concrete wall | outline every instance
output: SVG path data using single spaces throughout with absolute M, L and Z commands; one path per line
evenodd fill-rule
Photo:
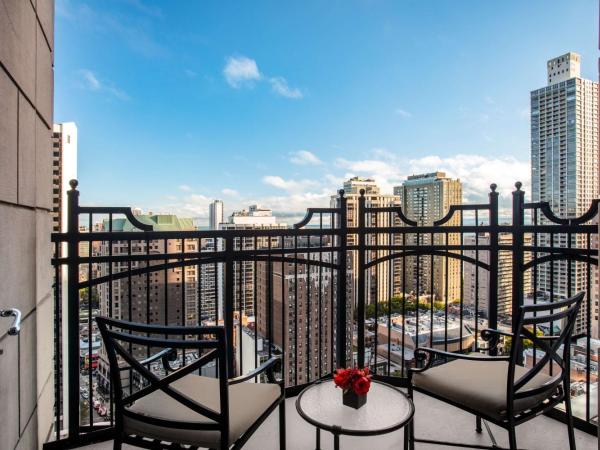
M 51 129 L 53 121 L 53 47 L 54 0 L 0 0 L 0 308 L 18 307 L 23 315 L 22 331 L 18 337 L 8 336 L 6 332 L 11 321 L 5 318 L 0 318 L 0 425 L 0 449 L 33 449 L 41 446 L 51 432 L 53 412 L 53 306 L 50 232 L 52 183 L 51 160 Z

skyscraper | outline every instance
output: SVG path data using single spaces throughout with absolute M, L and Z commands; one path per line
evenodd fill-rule
M 53 191 L 52 200 L 53 232 L 67 232 L 67 193 L 70 188 L 69 181 L 77 178 L 77 128 L 75 123 L 71 122 L 54 124 L 53 128 L 52 151 L 52 171 Z
M 370 207 L 389 207 L 399 204 L 399 198 L 395 195 L 381 193 L 380 189 L 375 180 L 356 176 L 345 181 L 343 185 L 344 195 L 347 200 L 347 227 L 356 227 L 360 224 L 358 215 L 360 191 L 365 190 L 365 206 Z M 365 276 L 365 286 L 366 290 L 365 299 L 366 303 L 387 302 L 389 298 L 390 268 L 390 261 L 385 261 L 372 268 Z M 351 274 L 352 285 L 349 292 L 358 293 L 358 278 L 361 274 L 356 273 L 358 265 L 358 252 L 351 252 L 348 262 L 348 269 Z M 375 244 L 383 246 L 389 244 L 389 235 L 381 233 L 377 237 L 369 236 L 370 244 Z M 382 214 L 378 216 L 377 227 L 389 226 L 389 215 Z M 388 255 L 386 250 L 379 250 L 368 256 L 368 261 Z M 348 235 L 348 245 L 358 245 L 356 235 Z M 337 206 L 338 195 L 333 195 L 330 202 L 332 208 Z
M 287 228 L 286 224 L 278 223 L 276 218 L 270 209 L 264 208 L 257 205 L 251 205 L 248 210 L 235 211 L 228 219 L 227 223 L 222 223 L 220 228 L 227 230 L 256 230 L 278 228 Z M 240 311 L 242 315 L 251 316 L 255 314 L 254 307 L 255 301 L 256 283 L 255 265 L 253 261 L 247 260 L 236 263 L 234 269 L 234 298 L 240 301 Z M 256 238 L 249 236 L 245 237 L 235 238 L 234 244 L 234 248 L 250 250 L 257 248 L 268 248 L 269 237 L 263 236 Z
M 273 344 L 284 351 L 287 356 L 284 360 L 282 375 L 287 386 L 292 386 L 306 383 L 317 379 L 333 370 L 332 361 L 334 347 L 332 326 L 334 317 L 334 310 L 332 303 L 335 286 L 333 274 L 330 269 L 322 269 L 304 264 L 273 262 L 270 271 L 267 263 L 260 261 L 257 265 L 257 301 L 256 322 L 259 334 L 264 337 L 269 336 L 269 314 L 272 318 Z M 298 257 L 315 260 L 319 258 L 316 254 L 300 253 Z M 331 254 L 325 253 L 320 255 L 321 261 L 330 262 Z M 328 242 L 319 242 L 315 240 L 314 245 L 328 245 Z M 301 241 L 309 238 L 302 237 Z
M 144 276 L 133 276 L 98 285 L 99 308 L 102 315 L 133 322 L 166 325 L 196 325 L 208 316 L 214 317 L 216 302 L 214 289 L 210 289 L 207 282 L 200 281 L 197 265 L 191 265 L 169 269 L 153 271 Z M 148 255 L 177 254 L 184 251 L 193 253 L 200 251 L 198 239 L 169 239 L 147 240 L 101 241 L 97 250 L 99 256 Z M 135 219 L 145 224 L 152 225 L 155 231 L 194 231 L 193 219 L 178 218 L 174 215 L 146 215 L 138 214 Z M 97 270 L 97 276 L 102 277 L 114 273 L 146 267 L 147 263 L 143 261 L 128 262 L 120 261 L 109 265 L 100 263 L 92 270 Z M 103 348 L 99 353 L 99 384 L 107 389 L 109 385 L 109 366 L 106 353 Z M 129 232 L 138 230 L 127 219 L 117 218 L 112 221 L 111 228 L 113 232 Z M 105 220 L 103 224 L 103 230 L 109 229 L 109 221 Z M 205 276 L 207 268 L 201 265 L 202 276 Z M 147 352 L 146 347 L 140 347 L 139 352 Z M 160 261 L 153 261 L 150 265 L 160 264 Z
M 547 61 L 548 85 L 531 92 L 531 140 L 532 198 L 534 202 L 547 201 L 555 214 L 561 217 L 577 217 L 584 213 L 599 194 L 598 179 L 599 162 L 598 129 L 598 83 L 580 77 L 580 55 L 571 52 Z M 572 262 L 570 269 L 567 261 L 557 261 L 540 266 L 538 270 L 537 283 L 539 292 L 549 298 L 553 294 L 555 298 L 563 298 L 572 293 L 587 289 L 587 269 L 584 263 Z M 571 246 L 580 248 L 588 245 L 584 236 L 571 237 Z M 564 235 L 554 237 L 553 246 L 569 246 L 568 237 Z M 575 331 L 584 331 L 586 308 L 584 304 Z M 550 245 L 549 236 L 540 236 L 540 246 Z
M 433 222 L 445 216 L 451 205 L 462 203 L 462 182 L 458 179 L 450 179 L 443 171 L 409 176 L 402 186 L 394 186 L 394 194 L 398 197 L 404 213 L 409 218 L 418 222 L 418 226 L 432 226 Z M 399 285 L 403 277 L 406 281 L 406 285 L 402 288 L 407 292 L 412 292 L 418 295 L 434 295 L 436 299 L 441 300 L 447 299 L 450 301 L 459 300 L 461 283 L 460 274 L 460 263 L 458 259 L 451 258 L 433 257 L 433 269 L 430 257 L 413 257 L 406 259 L 406 268 L 402 269 L 400 262 L 395 264 L 394 271 L 395 284 Z M 430 235 L 410 235 L 406 237 L 406 245 L 432 245 Z M 452 245 L 459 245 L 459 236 L 455 234 L 449 234 L 447 244 Z M 443 236 L 440 232 L 433 237 L 433 244 L 444 245 Z M 447 224 L 452 225 L 459 225 L 460 217 L 457 213 Z M 399 272 L 406 269 L 406 276 L 402 277 Z
M 224 215 L 223 200 L 214 200 L 209 206 L 209 228 L 212 230 L 219 230 L 220 224 L 224 222 Z

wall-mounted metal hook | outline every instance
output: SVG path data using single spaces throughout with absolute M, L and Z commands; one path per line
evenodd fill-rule
M 8 308 L 10 309 L 0 310 L 0 317 L 14 317 L 13 323 L 11 327 L 9 328 L 8 333 L 10 335 L 18 335 L 20 331 L 21 325 L 21 313 L 18 309 L 14 308 Z

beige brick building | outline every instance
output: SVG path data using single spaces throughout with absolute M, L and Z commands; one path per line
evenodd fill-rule
M 432 226 L 435 221 L 445 217 L 451 205 L 457 205 L 462 204 L 462 182 L 458 179 L 451 179 L 443 172 L 430 173 L 410 176 L 402 185 L 394 188 L 394 194 L 398 196 L 404 213 L 408 218 L 417 222 L 419 226 Z M 394 272 L 395 285 L 399 286 L 407 292 L 420 295 L 434 295 L 436 300 L 460 301 L 461 285 L 460 259 L 434 256 L 432 268 L 430 256 L 420 256 L 417 265 L 417 257 L 406 257 L 405 277 L 401 276 L 403 270 L 401 261 L 397 261 Z M 446 244 L 453 245 L 460 245 L 460 235 L 450 233 L 447 238 L 441 233 L 436 233 L 433 237 L 433 244 L 442 247 Z M 432 245 L 431 237 L 428 233 L 419 235 L 407 235 L 405 245 Z M 456 213 L 445 225 L 455 226 L 460 224 L 460 213 Z M 407 283 L 402 288 L 402 278 Z
M 54 4 L 53 0 L 4 0 L 0 9 L 0 263 L 0 308 L 18 308 L 23 314 L 22 328 L 19 337 L 6 335 L 11 319 L 0 318 L 0 403 L 5 413 L 0 421 L 1 448 L 37 449 L 52 433 L 54 395 L 53 362 L 53 332 L 54 304 L 52 292 L 51 248 L 50 237 L 52 226 L 52 147 L 51 142 L 53 118 Z

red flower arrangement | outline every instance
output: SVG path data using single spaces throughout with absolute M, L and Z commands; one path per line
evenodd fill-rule
M 347 369 L 341 368 L 335 369 L 333 379 L 336 386 L 341 388 L 345 393 L 351 390 L 358 395 L 365 395 L 370 389 L 372 376 L 368 367 L 361 369 L 356 367 Z

